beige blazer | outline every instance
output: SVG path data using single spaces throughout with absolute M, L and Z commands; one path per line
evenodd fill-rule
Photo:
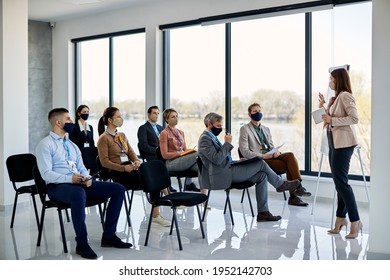
M 240 128 L 239 145 L 239 149 L 244 158 L 248 159 L 257 156 L 263 157 L 263 154 L 261 154 L 261 142 L 251 122 L 248 123 Z M 271 149 L 275 147 L 274 146 L 270 130 L 267 126 L 261 125 L 260 129 L 262 130 L 269 144 Z
M 330 109 L 331 123 L 331 129 L 333 136 L 334 148 L 342 148 L 354 146 L 358 144 L 354 125 L 358 123 L 358 115 L 355 102 L 353 95 L 347 92 L 341 92 L 336 99 Z

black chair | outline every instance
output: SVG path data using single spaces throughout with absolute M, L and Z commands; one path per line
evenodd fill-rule
M 146 162 L 146 157 L 144 153 L 141 149 L 139 143 L 137 145 L 139 153 L 139 155 L 142 161 L 145 162 Z
M 125 188 L 126 190 L 126 196 L 124 200 L 126 215 L 127 220 L 129 227 L 131 227 L 130 212 L 131 214 L 132 203 L 134 195 L 134 191 L 141 191 L 143 190 L 142 186 L 138 186 L 136 187 L 121 183 Z M 116 181 L 111 178 L 109 170 L 107 168 L 103 167 L 100 161 L 99 156 L 96 157 L 96 162 L 97 166 L 100 176 L 101 180 L 106 181 Z
M 238 149 L 239 158 L 241 159 L 244 158 L 244 157 L 240 151 L 240 149 Z M 277 172 L 273 171 L 278 175 L 282 175 L 286 173 L 284 172 Z M 283 192 L 284 200 L 287 200 L 286 194 L 284 190 Z M 241 203 L 242 203 L 244 197 L 244 193 L 242 194 Z
M 98 152 L 97 147 L 84 147 L 81 151 L 83 162 L 86 168 L 90 170 L 90 173 L 91 175 L 96 174 L 99 170 L 98 165 L 97 167 L 96 157 L 98 156 Z
M 38 228 L 39 226 L 39 219 L 35 197 L 37 193 L 37 189 L 35 184 L 28 185 L 24 185 L 33 180 L 32 170 L 36 164 L 36 158 L 33 154 L 29 153 L 19 154 L 9 156 L 6 161 L 7 171 L 8 169 L 9 178 L 12 183 L 15 193 L 14 202 L 11 221 L 10 228 L 13 228 L 18 198 L 19 194 L 30 194 L 32 198 L 36 221 Z M 21 187 L 17 185 L 23 184 Z
M 241 203 L 243 203 L 243 200 L 245 192 L 247 193 L 249 203 L 251 211 L 252 217 L 254 217 L 254 212 L 252 203 L 249 191 L 248 189 L 254 185 L 254 183 L 250 181 L 243 181 L 245 182 L 236 183 L 232 183 L 229 188 L 225 189 L 226 195 L 226 197 L 224 209 L 224 214 L 226 214 L 226 210 L 228 206 L 229 208 L 230 216 L 232 224 L 233 226 L 234 224 L 233 214 L 232 210 L 230 198 L 230 191 L 234 189 L 241 190 L 243 190 L 243 194 L 241 199 Z M 204 221 L 206 212 L 207 210 L 208 201 L 210 196 L 211 190 L 209 189 L 207 193 L 207 201 L 206 201 L 203 213 L 202 221 Z M 201 173 L 203 168 L 203 163 L 200 157 L 197 158 L 197 163 L 200 174 Z
M 207 200 L 207 196 L 201 193 L 179 192 L 166 195 L 161 197 L 161 192 L 164 188 L 168 188 L 171 184 L 170 176 L 166 167 L 162 161 L 157 160 L 155 161 L 151 161 L 141 164 L 139 171 L 141 182 L 145 193 L 150 204 L 152 205 L 145 242 L 145 246 L 147 246 L 151 225 L 153 212 L 154 208 L 161 206 L 166 206 L 171 207 L 173 216 L 172 218 L 170 230 L 170 235 L 172 235 L 173 225 L 175 225 L 176 232 L 180 250 L 182 250 L 182 245 L 176 212 L 177 206 L 184 206 L 189 207 L 196 206 L 202 235 L 203 239 L 205 236 L 200 213 L 199 205 Z
M 190 178 L 196 178 L 198 177 L 198 173 L 196 171 L 191 170 L 187 170 L 183 171 L 176 171 L 178 172 L 168 171 L 170 177 L 176 177 L 178 181 L 179 189 L 180 193 L 181 192 L 183 191 L 183 187 L 182 183 L 181 178 Z M 162 156 L 160 147 L 157 147 L 156 150 L 156 154 L 157 158 L 165 164 L 165 160 Z
M 46 183 L 41 176 L 41 175 L 37 166 L 35 166 L 32 172 L 37 189 L 42 205 L 41 217 L 39 227 L 38 237 L 37 242 L 37 246 L 40 246 L 44 223 L 46 209 L 52 208 L 56 208 L 58 213 L 64 252 L 66 253 L 68 252 L 65 235 L 64 224 L 62 216 L 62 210 L 66 210 L 70 209 L 71 205 L 64 203 L 48 199 L 47 194 L 47 187 Z M 107 203 L 107 199 L 88 198 L 86 202 L 86 207 L 98 206 L 102 225 L 104 230 L 104 215 L 101 205 Z

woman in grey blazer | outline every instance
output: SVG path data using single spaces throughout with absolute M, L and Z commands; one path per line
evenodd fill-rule
M 350 233 L 345 237 L 348 239 L 356 238 L 362 228 L 362 224 L 360 220 L 354 193 L 348 182 L 348 175 L 351 157 L 357 144 L 357 139 L 353 124 L 358 124 L 358 115 L 354 98 L 352 94 L 350 79 L 348 73 L 344 68 L 332 70 L 328 86 L 335 91 L 335 96 L 330 99 L 327 110 L 327 114 L 321 115 L 327 129 L 329 148 L 329 159 L 331 170 L 337 193 L 338 207 L 337 205 L 335 228 L 328 231 L 329 233 L 338 234 L 343 226 L 347 226 L 346 214 L 348 213 L 349 219 L 351 223 Z M 319 98 L 320 108 L 325 104 L 324 98 L 320 93 Z

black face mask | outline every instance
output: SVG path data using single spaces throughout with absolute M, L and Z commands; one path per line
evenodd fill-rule
M 90 114 L 80 114 L 81 119 L 86 120 L 88 119 L 89 115 Z
M 72 132 L 74 128 L 74 124 L 72 123 L 65 123 L 64 126 L 63 130 L 64 128 L 65 132 L 70 133 Z
M 259 121 L 261 120 L 263 115 L 262 114 L 261 112 L 258 112 L 254 114 L 251 114 L 251 119 L 255 121 Z
M 213 134 L 213 135 L 217 136 L 221 133 L 223 129 L 222 128 L 218 128 L 213 126 L 211 129 L 211 131 Z

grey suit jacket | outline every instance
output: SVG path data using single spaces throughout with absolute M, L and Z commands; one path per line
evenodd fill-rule
M 224 143 L 221 148 L 209 134 L 206 129 L 202 134 L 199 139 L 198 144 L 198 150 L 199 156 L 202 162 L 202 166 L 201 170 L 198 175 L 200 186 L 207 189 L 217 190 L 226 189 L 231 186 L 232 178 L 232 172 L 230 163 L 227 157 L 233 148 L 233 146 L 229 143 Z
M 262 148 L 261 142 L 251 122 L 248 123 L 240 128 L 239 144 L 239 148 L 242 155 L 247 159 L 252 158 L 258 156 L 263 157 L 263 154 L 261 152 L 261 146 Z M 267 126 L 261 125 L 260 129 L 262 130 L 269 144 L 271 149 L 275 147 L 274 146 L 270 130 Z
M 330 111 L 331 121 L 331 129 L 333 136 L 334 148 L 342 148 L 354 146 L 358 144 L 355 129 L 353 125 L 358 123 L 358 115 L 355 102 L 353 95 L 347 92 L 341 92 L 336 99 L 331 107 Z

